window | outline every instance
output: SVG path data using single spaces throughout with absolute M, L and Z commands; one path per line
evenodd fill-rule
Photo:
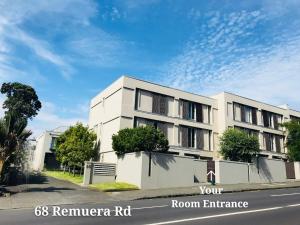
M 210 141 L 211 131 L 209 130 L 196 128 L 184 126 L 180 126 L 181 140 L 181 146 L 183 147 L 190 148 L 194 148 L 202 150 L 210 150 Z
M 248 123 L 257 124 L 257 109 L 253 107 L 244 105 L 238 103 L 234 103 L 233 112 L 233 114 L 234 120 Z
M 276 152 L 279 153 L 283 152 L 283 136 L 277 135 L 275 135 L 275 140 Z
M 167 96 L 161 95 L 162 94 L 152 93 L 153 98 L 152 107 L 152 112 L 157 114 L 166 115 L 168 114 L 168 101 Z
M 269 133 L 264 132 L 264 140 L 265 146 L 267 151 L 271 151 L 279 153 L 283 152 L 283 136 Z
M 202 129 L 196 129 L 196 147 L 197 149 L 206 150 L 211 150 L 211 145 L 210 141 L 211 137 L 211 132 L 210 130 Z
M 282 115 L 276 114 L 268 111 L 262 110 L 262 119 L 264 127 L 273 128 L 279 130 L 277 129 L 281 129 L 280 128 L 279 124 L 282 123 Z
M 273 151 L 274 149 L 274 135 L 269 133 L 264 133 L 264 137 L 265 149 L 268 151 Z
M 52 137 L 50 146 L 50 150 L 54 150 L 56 147 L 57 141 L 57 137 Z
M 193 102 L 189 102 L 188 118 L 188 119 L 193 120 L 195 119 L 195 104 Z
M 248 107 L 244 107 L 245 118 L 243 122 L 252 123 L 252 108 Z
M 291 120 L 300 121 L 300 117 L 298 117 L 290 115 L 290 118 Z
M 191 120 L 195 120 L 196 122 L 205 123 L 210 123 L 210 110 L 211 110 L 210 106 L 202 104 L 184 100 L 182 100 L 180 101 L 180 105 L 182 108 L 182 118 L 184 119 Z
M 138 110 L 155 113 L 155 114 L 168 115 L 169 111 L 169 103 L 172 98 L 168 96 L 161 94 L 139 89 L 136 90 L 135 103 L 135 109 Z
M 188 128 L 188 147 L 190 147 L 194 148 L 195 146 L 195 129 L 193 128 Z

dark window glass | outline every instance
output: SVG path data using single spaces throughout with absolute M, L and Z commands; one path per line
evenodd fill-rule
M 194 128 L 188 128 L 188 147 L 195 147 L 195 132 Z
M 57 141 L 57 137 L 52 137 L 50 148 L 51 149 L 55 149 L 56 147 Z
M 194 119 L 195 106 L 194 103 L 190 102 L 189 103 L 189 119 Z

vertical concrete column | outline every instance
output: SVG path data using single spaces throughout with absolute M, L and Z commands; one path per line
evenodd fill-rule
M 173 143 L 175 146 L 179 146 L 180 145 L 178 137 L 179 137 L 179 128 L 178 124 L 174 124 L 173 131 Z
M 221 180 L 220 173 L 220 161 L 219 160 L 215 160 L 215 183 L 220 184 Z
M 85 161 L 84 169 L 83 184 L 85 186 L 89 185 L 90 184 L 91 184 L 92 173 L 92 169 L 93 165 L 92 162 L 88 161 Z
M 259 140 L 259 143 L 260 149 L 265 149 L 263 137 L 263 134 L 261 133 L 260 132 L 258 136 Z
M 295 179 L 300 180 L 300 162 L 294 162 L 295 175 Z
M 262 114 L 261 109 L 258 109 L 257 114 L 257 124 L 259 125 L 263 125 L 262 118 Z
M 180 108 L 179 103 L 179 99 L 174 98 L 176 99 L 174 99 L 173 110 L 173 114 L 171 114 L 175 117 L 179 117 L 180 116 L 178 112 L 179 112 L 179 106 Z

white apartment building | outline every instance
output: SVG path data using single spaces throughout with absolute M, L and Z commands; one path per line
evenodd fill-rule
M 44 167 L 49 168 L 55 168 L 60 167 L 55 158 L 55 155 L 53 151 L 55 149 L 57 137 L 65 131 L 68 128 L 64 126 L 48 131 L 46 131 L 36 139 L 36 145 L 34 150 L 32 151 L 30 161 L 31 159 L 30 165 L 32 170 L 35 170 L 40 171 L 44 169 Z
M 289 109 L 286 107 L 278 107 L 267 104 L 225 92 L 211 97 L 207 97 L 160 85 L 125 76 L 124 75 L 91 100 L 89 122 L 89 127 L 95 131 L 101 143 L 100 148 L 100 161 L 109 162 L 116 162 L 117 158 L 112 148 L 112 135 L 117 133 L 120 129 L 146 125 L 152 125 L 158 128 L 167 136 L 170 146 L 169 152 L 176 154 L 190 156 L 197 158 L 206 159 L 219 158 L 218 147 L 219 137 L 227 128 L 231 127 L 244 130 L 251 134 L 258 136 L 262 155 L 272 158 L 285 158 L 286 149 L 284 147 L 284 132 L 279 124 L 292 118 L 300 118 L 300 112 Z

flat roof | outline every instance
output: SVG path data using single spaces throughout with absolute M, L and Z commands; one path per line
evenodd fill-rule
M 166 88 L 171 89 L 198 96 L 214 100 L 216 100 L 214 97 L 206 96 L 199 94 L 187 91 L 177 88 L 171 87 L 164 85 L 156 83 L 146 80 L 141 79 L 130 75 L 122 75 L 122 76 L 117 79 L 117 80 L 123 77 L 139 81 Z M 289 110 L 293 111 L 297 113 L 300 113 L 300 111 L 295 110 L 290 108 L 287 109 L 264 102 L 253 99 L 246 97 L 233 93 L 226 91 L 222 91 L 224 92 L 220 92 L 212 96 L 215 96 L 223 93 L 232 95 L 243 98 L 253 101 L 263 104 L 264 104 L 280 109 L 285 110 Z M 96 98 L 101 92 L 95 96 Z
M 299 111 L 289 108 L 286 109 L 282 107 L 273 105 L 271 104 L 260 101 L 246 97 L 236 94 L 229 92 L 225 91 L 220 93 L 224 93 L 232 95 L 243 98 L 253 101 L 263 104 L 264 104 L 274 107 L 284 110 L 290 110 L 294 111 L 298 113 L 300 113 L 300 111 Z
M 190 94 L 202 97 L 207 98 L 214 100 L 216 100 L 216 99 L 209 96 L 206 96 L 191 92 L 187 91 L 177 88 L 171 87 L 164 85 L 160 84 L 145 80 L 133 77 L 134 76 L 124 75 L 122 76 L 124 77 L 140 81 L 151 84 L 159 86 L 166 88 L 172 89 L 178 91 L 184 92 Z

